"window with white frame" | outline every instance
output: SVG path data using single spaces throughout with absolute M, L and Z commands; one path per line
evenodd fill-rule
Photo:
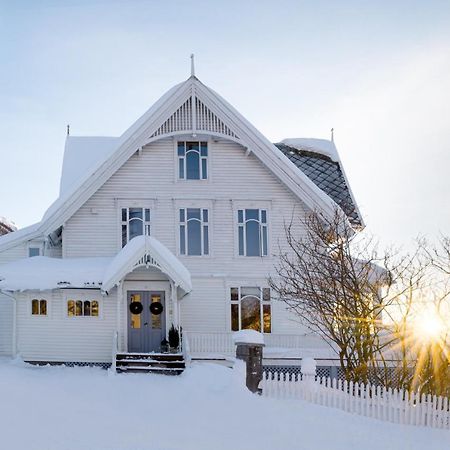
M 250 287 L 233 287 L 230 289 L 231 311 L 231 327 L 232 331 L 237 331 L 245 329 L 251 329 L 265 333 L 271 333 L 271 299 L 270 288 Z
M 67 302 L 67 315 L 70 317 L 99 317 L 99 302 L 96 300 L 84 300 L 69 299 Z
M 41 248 L 39 247 L 29 247 L 28 250 L 28 256 L 31 257 L 40 256 L 41 252 Z
M 238 209 L 238 248 L 240 256 L 268 256 L 268 235 L 267 214 L 267 210 L 263 209 Z
M 208 209 L 196 208 L 181 208 L 179 211 L 180 233 L 180 255 L 209 255 L 209 213 Z
M 192 180 L 206 180 L 208 177 L 208 142 L 196 141 L 194 142 L 178 142 L 177 150 L 178 158 L 178 175 L 179 179 Z
M 150 208 L 132 207 L 127 208 L 121 208 L 121 224 L 122 246 L 123 247 L 132 239 L 137 236 L 144 235 L 150 235 Z
M 47 300 L 43 299 L 32 299 L 31 302 L 31 314 L 35 316 L 47 316 Z

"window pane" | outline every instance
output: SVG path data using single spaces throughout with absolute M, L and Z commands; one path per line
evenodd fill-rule
M 202 179 L 207 179 L 207 160 L 204 158 L 203 157 L 201 161 L 202 167 Z
M 186 226 L 182 225 L 180 227 L 180 254 L 184 255 L 186 252 L 185 247 L 186 249 L 185 234 L 185 227 Z
M 189 179 L 200 179 L 199 154 L 196 152 L 190 152 L 186 154 L 186 178 Z
M 208 154 L 207 142 L 201 142 L 201 156 L 206 157 Z
M 43 299 L 41 299 L 39 303 L 40 305 L 40 314 L 43 315 L 47 315 L 47 301 Z
M 142 208 L 130 208 L 129 211 L 129 219 L 143 219 L 143 212 Z
M 257 209 L 247 209 L 245 210 L 246 220 L 250 220 L 251 219 L 259 221 L 259 210 Z
M 91 314 L 91 306 L 90 301 L 85 301 L 84 304 L 84 316 L 90 316 Z
M 186 145 L 187 151 L 192 150 L 196 150 L 198 153 L 199 149 L 199 143 L 197 142 L 187 142 Z
M 193 219 L 197 219 L 200 220 L 200 209 L 198 208 L 188 208 L 187 211 L 187 220 Z
M 237 304 L 231 304 L 231 327 L 232 331 L 238 331 L 239 329 L 239 317 L 238 313 L 239 305 Z
M 260 298 L 261 292 L 259 287 L 241 287 L 241 298 L 249 295 L 254 296 Z
M 239 255 L 244 255 L 244 229 L 241 225 L 238 230 L 239 232 Z
M 266 301 L 270 301 L 270 288 L 263 288 L 263 300 Z
M 126 208 L 122 208 L 122 221 L 125 222 L 127 221 L 127 210 Z
M 129 221 L 129 238 L 130 240 L 137 236 L 139 236 L 143 234 L 143 224 L 142 220 L 136 219 L 134 219 Z
M 262 223 L 267 223 L 267 215 L 266 210 L 261 210 L 261 219 Z
M 243 223 L 243 210 L 238 210 L 238 223 Z
M 32 302 L 32 315 L 38 315 L 39 313 L 39 303 L 37 299 L 33 299 Z
M 178 145 L 178 155 L 180 156 L 184 156 L 185 152 L 185 147 L 184 142 L 179 142 Z
M 141 327 L 141 315 L 140 313 L 138 314 L 130 314 L 131 324 L 131 328 L 136 329 L 140 329 Z M 141 295 L 139 294 L 132 294 L 130 297 L 130 304 L 134 302 L 141 303 Z
M 184 159 L 179 158 L 179 177 L 180 179 L 184 179 Z
M 150 209 L 145 209 L 145 221 L 149 222 L 150 220 Z
M 241 302 L 241 329 L 253 329 L 257 331 L 261 331 L 260 305 L 259 299 L 255 297 L 245 297 Z
M 31 247 L 33 248 L 29 248 L 28 253 L 29 251 L 29 257 L 33 257 L 41 255 L 40 254 L 40 248 L 36 247 Z
M 153 314 L 151 314 L 152 328 L 155 329 L 161 329 L 161 322 L 162 314 L 157 315 Z M 151 303 L 156 303 L 161 302 L 161 296 L 159 295 L 155 295 L 151 297 Z
M 201 225 L 199 221 L 195 220 L 191 220 L 188 224 L 188 255 L 201 255 Z
M 270 305 L 266 304 L 268 305 L 263 305 L 263 332 L 266 333 L 271 333 L 271 309 Z
M 122 225 L 122 247 L 124 247 L 127 243 L 127 227 L 126 225 Z
M 68 316 L 74 316 L 75 314 L 75 302 L 73 300 L 69 300 L 67 304 L 68 312 Z
M 180 209 L 179 213 L 180 215 L 180 222 L 185 222 L 185 209 Z
M 259 235 L 260 226 L 258 222 L 250 221 L 245 223 L 246 231 L 246 256 L 260 256 L 260 233 Z
M 204 222 L 208 222 L 208 211 L 207 209 L 203 209 L 203 220 Z
M 83 309 L 82 306 L 83 306 L 82 301 L 76 301 L 75 306 L 75 315 L 77 316 L 81 316 L 83 315 L 82 310 Z
M 209 253 L 209 241 L 208 230 L 208 226 L 204 226 L 203 229 L 203 253 L 206 255 L 210 254 Z
M 267 237 L 267 227 L 262 227 L 262 256 L 267 256 L 268 252 L 267 250 L 268 246 Z
M 238 301 L 239 299 L 239 289 L 234 287 L 230 289 L 230 296 L 232 301 Z
M 91 316 L 93 316 L 98 317 L 99 313 L 99 305 L 98 301 L 92 301 L 91 304 Z

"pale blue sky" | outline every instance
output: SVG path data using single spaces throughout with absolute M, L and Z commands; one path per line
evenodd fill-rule
M 38 221 L 58 193 L 66 124 L 70 122 L 73 135 L 119 135 L 170 87 L 189 76 L 189 53 L 196 53 L 197 76 L 205 83 L 220 93 L 269 138 L 274 142 L 286 137 L 329 137 L 331 127 L 335 128 L 336 142 L 354 193 L 370 229 L 387 241 L 402 242 L 418 234 L 450 233 L 450 1 L 175 1 L 161 2 L 141 0 L 13 1 L 0 0 L 0 127 L 1 139 L 0 213 L 14 221 L 21 227 Z

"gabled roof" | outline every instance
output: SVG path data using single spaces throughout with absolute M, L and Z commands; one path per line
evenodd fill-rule
M 62 179 L 60 196 L 47 210 L 41 222 L 20 237 L 16 236 L 7 242 L 0 240 L 0 250 L 13 245 L 19 240 L 31 239 L 37 236 L 47 235 L 60 227 L 139 149 L 149 143 L 168 136 L 202 133 L 224 137 L 235 141 L 251 152 L 300 199 L 310 208 L 319 210 L 324 214 L 331 217 L 336 206 L 334 200 L 323 191 L 307 176 L 302 172 L 238 112 L 217 93 L 200 82 L 194 75 L 187 80 L 175 86 L 166 93 L 140 118 L 118 138 L 68 138 Z M 85 162 L 71 166 L 70 162 L 76 154 L 75 149 L 83 144 L 84 139 L 87 146 L 83 152 L 85 156 L 89 153 L 88 148 L 95 144 L 102 148 L 94 158 L 87 157 Z
M 139 266 L 149 265 L 156 267 L 169 277 L 178 286 L 186 293 L 190 292 L 192 289 L 191 277 L 190 273 L 174 254 L 167 249 L 163 244 L 153 237 L 142 235 L 134 238 L 114 257 L 104 275 L 102 290 L 108 291 L 120 282 L 129 273 Z
M 346 214 L 350 222 L 353 226 L 362 227 L 364 224 L 344 173 L 334 143 L 330 141 L 318 140 L 320 142 L 314 146 L 316 140 L 311 139 L 297 140 L 285 140 L 281 143 L 275 144 L 283 154 L 287 157 L 320 188 L 336 202 Z M 292 142 L 292 145 L 286 145 L 286 142 Z

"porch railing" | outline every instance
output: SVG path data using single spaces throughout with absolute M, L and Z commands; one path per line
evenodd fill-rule
M 182 331 L 186 335 L 189 342 L 190 349 L 190 353 L 196 355 L 214 354 L 235 355 L 235 346 L 232 339 L 232 332 L 204 332 Z M 299 335 L 275 334 L 265 334 L 264 339 L 266 347 L 290 349 L 301 348 L 305 348 L 305 336 Z

